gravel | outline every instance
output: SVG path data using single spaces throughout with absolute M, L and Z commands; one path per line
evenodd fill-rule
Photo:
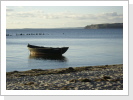
M 9 75 L 10 74 L 7 74 L 6 83 L 6 89 L 9 90 L 123 90 L 123 65 L 121 64 L 117 65 L 110 65 L 102 67 L 100 65 L 100 69 L 94 66 L 92 67 L 94 68 L 90 67 L 94 70 L 89 70 L 85 69 L 83 70 L 73 71 L 62 73 L 52 73 L 48 74 L 32 75 L 22 75 L 14 74 L 15 72 Z M 57 68 L 56 70 L 58 70 Z M 64 70 L 63 68 L 62 70 Z

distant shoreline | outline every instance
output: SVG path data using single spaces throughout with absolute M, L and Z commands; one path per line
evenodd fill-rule
M 64 27 L 64 28 L 18 28 L 18 31 L 19 29 L 84 29 L 84 27 Z M 15 30 L 15 29 L 6 29 L 6 30 Z M 16 29 L 17 30 L 17 29 Z
M 93 24 L 85 26 L 85 29 L 120 29 L 118 28 L 122 29 L 123 27 L 123 23 L 107 23 L 105 24 Z

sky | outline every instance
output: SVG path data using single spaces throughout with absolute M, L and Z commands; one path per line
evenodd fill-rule
M 13 29 L 32 28 L 67 28 L 80 27 L 84 27 L 87 25 L 95 24 L 110 23 L 122 23 L 123 21 L 123 7 L 121 6 L 6 6 L 6 28 L 9 29 Z

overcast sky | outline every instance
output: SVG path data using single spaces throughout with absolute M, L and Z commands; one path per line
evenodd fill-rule
M 9 29 L 28 28 L 55 28 L 74 27 L 83 27 L 87 25 L 93 24 L 110 23 L 122 23 L 123 21 L 123 7 L 121 6 L 90 6 L 92 7 L 88 6 L 7 6 L 6 9 L 6 28 Z

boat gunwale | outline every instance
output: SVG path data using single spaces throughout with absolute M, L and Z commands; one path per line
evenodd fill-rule
M 28 44 L 27 48 L 28 46 L 28 48 L 41 49 L 59 49 L 66 48 L 70 48 L 68 47 L 50 47 L 38 46 Z

